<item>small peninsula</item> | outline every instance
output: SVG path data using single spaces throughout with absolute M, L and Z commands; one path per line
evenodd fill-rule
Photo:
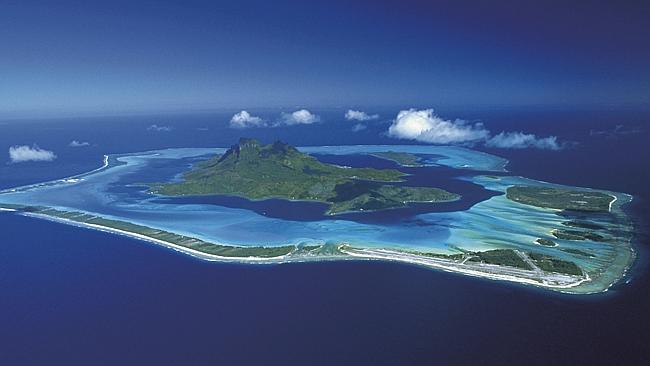
M 223 154 L 196 165 L 192 170 L 183 175 L 183 182 L 152 184 L 150 193 L 172 196 L 199 195 L 227 195 L 238 196 L 253 200 L 276 198 L 291 200 L 313 201 L 328 204 L 326 214 L 333 215 L 342 213 L 374 211 L 404 207 L 411 203 L 422 203 L 445 202 L 460 199 L 459 195 L 438 188 L 402 186 L 388 183 L 401 182 L 405 174 L 394 169 L 353 168 L 324 163 L 309 155 L 299 151 L 294 147 L 279 141 L 272 144 L 264 145 L 253 139 L 241 138 L 238 144 L 232 146 Z

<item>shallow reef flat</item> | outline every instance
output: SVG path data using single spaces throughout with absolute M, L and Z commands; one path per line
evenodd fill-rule
M 298 147 L 301 152 L 312 154 L 347 155 L 370 155 L 390 151 L 417 155 L 422 166 L 414 169 L 435 169 L 439 166 L 463 170 L 463 180 L 500 194 L 481 201 L 464 210 L 436 211 L 435 203 L 424 213 L 399 215 L 399 210 L 387 219 L 367 220 L 364 216 L 336 217 L 301 221 L 276 217 L 235 205 L 214 204 L 210 202 L 178 203 L 149 192 L 144 182 L 161 181 L 177 181 L 194 165 L 227 151 L 223 148 L 171 149 L 107 156 L 102 166 L 94 171 L 68 178 L 0 191 L 0 207 L 35 216 L 136 237 L 208 260 L 256 263 L 274 263 L 295 261 L 361 259 L 403 262 L 467 275 L 514 282 L 576 294 L 602 292 L 622 278 L 635 257 L 631 242 L 635 230 L 622 208 L 633 197 L 621 193 L 564 186 L 508 175 L 505 170 L 507 160 L 484 153 L 457 147 L 427 146 L 364 145 L 358 146 Z M 609 198 L 606 211 L 577 211 L 546 207 L 534 202 L 517 202 L 505 194 L 510 187 L 547 190 L 551 189 L 592 193 L 602 199 Z M 484 175 L 487 170 L 499 175 Z
M 555 209 L 524 204 L 508 199 L 506 195 L 500 195 L 479 203 L 466 212 L 459 214 L 458 221 L 459 225 L 451 230 L 450 240 L 465 243 L 465 247 L 482 248 L 497 246 L 505 248 L 514 248 L 550 256 L 577 264 L 589 279 L 577 287 L 564 292 L 587 293 L 604 291 L 623 277 L 633 262 L 635 254 L 631 244 L 634 234 L 634 227 L 622 208 L 627 203 L 631 201 L 632 196 L 621 193 L 560 185 L 512 176 L 495 177 L 491 176 L 477 176 L 470 179 L 488 189 L 505 193 L 511 187 L 536 187 L 544 189 L 578 190 L 584 192 L 605 194 L 612 196 L 610 208 L 605 212 L 575 211 Z M 582 234 L 578 237 L 558 237 L 553 234 L 559 231 L 573 230 L 575 223 L 586 227 L 576 230 Z M 539 243 L 539 239 L 546 239 L 555 245 L 546 245 Z

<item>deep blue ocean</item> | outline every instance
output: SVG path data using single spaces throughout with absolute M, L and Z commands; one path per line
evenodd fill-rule
M 626 210 L 634 217 L 639 234 L 634 244 L 639 258 L 628 277 L 605 294 L 584 296 L 564 295 L 528 287 L 440 272 L 401 264 L 359 261 L 264 265 L 210 263 L 126 237 L 0 212 L 0 365 L 86 364 L 229 365 L 252 364 L 340 365 L 523 364 L 531 365 L 598 364 L 645 364 L 650 357 L 650 276 L 649 259 L 650 187 L 650 112 L 633 111 L 578 111 L 494 110 L 477 111 L 440 110 L 443 116 L 483 122 L 492 132 L 521 130 L 542 135 L 554 135 L 572 144 L 563 151 L 477 149 L 507 158 L 509 171 L 534 179 L 625 192 L 636 196 Z M 352 123 L 342 120 L 343 110 L 314 110 L 324 119 L 320 124 L 267 129 L 236 130 L 225 127 L 233 111 L 182 114 L 0 121 L 0 189 L 75 175 L 99 167 L 104 153 L 125 153 L 172 147 L 230 146 L 243 135 L 269 142 L 279 138 L 293 145 L 405 144 L 384 135 L 397 110 L 378 111 L 385 118 L 367 123 L 367 128 L 352 133 Z M 8 147 L 27 144 L 54 151 L 58 157 L 51 162 L 9 164 Z M 68 147 L 72 140 L 89 142 L 87 147 Z M 150 129 L 151 125 L 170 127 L 163 130 Z M 278 111 L 266 111 L 270 117 Z

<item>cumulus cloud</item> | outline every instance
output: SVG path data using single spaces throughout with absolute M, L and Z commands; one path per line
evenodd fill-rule
M 310 124 L 315 123 L 320 121 L 320 116 L 316 115 L 305 109 L 301 109 L 290 113 L 282 113 L 281 118 L 281 124 L 289 125 L 306 124 Z
M 73 140 L 73 141 L 70 142 L 68 146 L 71 147 L 85 147 L 90 145 L 90 143 L 89 142 Z
M 379 114 L 368 115 L 366 112 L 354 110 L 348 110 L 345 114 L 345 119 L 349 121 L 365 121 L 377 119 L 379 118 Z
M 9 148 L 9 155 L 11 163 L 16 163 L 32 161 L 51 161 L 55 159 L 56 155 L 51 151 L 42 149 L 35 145 L 31 147 L 27 145 L 17 145 Z
M 485 145 L 489 147 L 512 149 L 516 149 L 533 148 L 551 150 L 560 150 L 563 146 L 557 140 L 557 136 L 552 136 L 541 138 L 533 134 L 528 134 L 521 132 L 501 132 L 486 141 Z
M 417 110 L 410 109 L 400 111 L 388 130 L 388 135 L 392 137 L 436 144 L 481 143 L 488 147 L 510 149 L 517 149 L 532 148 L 550 150 L 561 150 L 571 144 L 559 142 L 557 136 L 540 137 L 522 132 L 502 132 L 494 136 L 480 123 L 469 123 L 463 120 L 446 120 L 434 114 L 432 109 Z
M 471 124 L 461 120 L 446 120 L 434 114 L 432 109 L 420 110 L 411 109 L 400 111 L 390 127 L 388 131 L 389 136 L 402 139 L 407 139 L 430 143 L 444 144 L 470 142 L 486 139 L 489 135 L 489 131 L 485 129 L 481 123 Z
M 156 124 L 151 124 L 147 129 L 147 130 L 152 131 L 163 132 L 167 132 L 172 131 L 172 128 L 168 126 L 160 126 Z
M 358 132 L 363 130 L 367 128 L 367 126 L 363 124 L 359 123 L 357 124 L 355 124 L 352 128 L 352 132 Z
M 251 115 L 248 111 L 243 110 L 233 115 L 230 121 L 230 127 L 233 128 L 260 127 L 266 125 L 263 119 L 259 117 Z

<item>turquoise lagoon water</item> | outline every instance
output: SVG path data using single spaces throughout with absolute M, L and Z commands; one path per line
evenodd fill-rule
M 452 204 L 425 206 L 414 218 L 409 210 L 384 211 L 379 219 L 370 216 L 344 217 L 348 221 L 389 225 L 423 224 L 420 214 L 438 216 L 446 206 L 448 222 L 437 222 L 451 228 L 449 242 L 460 242 L 463 227 L 472 233 L 470 216 L 457 211 L 476 213 L 475 219 L 501 221 L 504 217 L 493 209 L 504 209 L 497 192 L 508 175 L 520 175 L 545 181 L 631 193 L 635 199 L 624 208 L 635 221 L 637 260 L 628 275 L 604 295 L 572 296 L 508 282 L 483 280 L 404 264 L 373 261 L 337 261 L 267 265 L 208 262 L 135 239 L 9 213 L 0 213 L 2 237 L 0 248 L 0 325 L 0 356 L 6 365 L 31 364 L 262 364 L 267 363 L 328 365 L 473 364 L 499 365 L 524 362 L 535 365 L 586 364 L 645 364 L 650 356 L 648 276 L 649 170 L 642 167 L 650 159 L 648 113 L 597 110 L 592 113 L 521 111 L 467 113 L 463 111 L 439 111 L 443 115 L 481 120 L 494 131 L 522 131 L 540 136 L 557 135 L 560 141 L 576 141 L 576 146 L 561 151 L 480 149 L 508 159 L 507 172 L 484 172 L 438 166 L 420 170 L 417 185 L 431 180 L 433 185 L 446 184 L 469 197 L 469 188 L 474 187 L 478 198 Z M 227 146 L 240 138 L 243 131 L 227 128 L 231 114 L 196 116 L 154 116 L 7 122 L 0 127 L 0 145 L 4 146 L 4 160 L 0 165 L 0 189 L 11 188 L 70 176 L 100 167 L 104 153 L 122 153 L 178 147 Z M 390 144 L 397 142 L 385 135 L 386 123 L 369 123 L 367 130 L 345 134 L 352 126 L 339 111 L 321 114 L 326 123 L 295 127 L 245 130 L 247 136 L 269 143 L 278 138 L 293 145 Z M 54 162 L 9 164 L 6 151 L 10 145 L 35 143 L 58 154 Z M 137 194 L 143 187 L 124 187 L 124 181 L 139 179 L 136 173 L 119 179 L 109 189 L 116 215 L 124 200 L 158 203 L 162 200 Z M 533 245 L 525 233 L 513 243 L 501 242 L 489 245 L 519 245 L 563 255 L 558 249 Z M 182 167 L 160 174 L 170 162 L 161 158 L 150 176 L 173 176 L 193 162 L 189 157 Z M 614 247 L 607 244 L 558 241 L 562 247 Z M 171 134 L 146 130 L 153 122 L 173 127 Z M 539 230 L 547 230 L 563 219 L 552 213 Z M 641 132 L 614 136 L 619 124 Z M 515 220 L 511 226 L 501 225 L 497 231 L 523 232 Z M 92 143 L 86 148 L 68 148 L 71 139 Z M 361 158 L 329 155 L 337 164 Z M 262 201 L 248 204 L 261 213 L 267 208 Z M 503 181 L 477 178 L 481 175 L 498 175 Z M 442 172 L 465 178 L 437 179 Z M 477 234 L 476 245 L 489 234 L 486 230 Z M 607 259 L 603 250 L 590 263 Z M 608 136 L 590 131 L 614 131 Z M 475 180 L 495 191 L 470 183 Z M 306 217 L 304 209 L 292 217 Z M 394 111 L 378 112 L 391 117 Z
M 79 211 L 199 238 L 214 243 L 245 246 L 277 246 L 291 244 L 349 243 L 359 247 L 416 249 L 444 253 L 456 252 L 460 248 L 470 250 L 509 248 L 542 252 L 576 262 L 593 277 L 592 286 L 596 289 L 604 283 L 613 283 L 626 269 L 633 254 L 629 244 L 631 228 L 620 206 L 632 199 L 628 195 L 612 192 L 617 198 L 610 214 L 590 215 L 589 219 L 606 227 L 608 239 L 606 243 L 587 241 L 576 242 L 555 239 L 550 230 L 566 228 L 561 222 L 568 220 L 555 211 L 515 203 L 505 198 L 505 189 L 511 185 L 556 186 L 550 183 L 506 175 L 506 159 L 460 147 L 420 146 L 355 145 L 351 146 L 328 146 L 299 148 L 304 152 L 317 155 L 361 156 L 384 151 L 410 152 L 421 157 L 426 166 L 409 170 L 434 175 L 454 169 L 458 175 L 449 177 L 461 189 L 461 183 L 469 183 L 489 193 L 457 210 L 443 209 L 445 204 L 431 204 L 417 211 L 402 210 L 388 217 L 385 212 L 338 216 L 309 220 L 293 220 L 268 214 L 262 209 L 254 210 L 205 202 L 191 203 L 168 200 L 147 193 L 143 183 L 177 179 L 196 162 L 224 152 L 225 148 L 178 148 L 108 156 L 104 167 L 75 177 L 1 191 L 0 203 L 49 206 L 62 210 Z M 323 204 L 295 203 L 294 209 L 324 210 Z M 548 238 L 557 242 L 559 247 L 545 247 L 535 243 L 536 238 Z M 593 255 L 588 257 L 561 251 L 568 248 L 578 248 Z

